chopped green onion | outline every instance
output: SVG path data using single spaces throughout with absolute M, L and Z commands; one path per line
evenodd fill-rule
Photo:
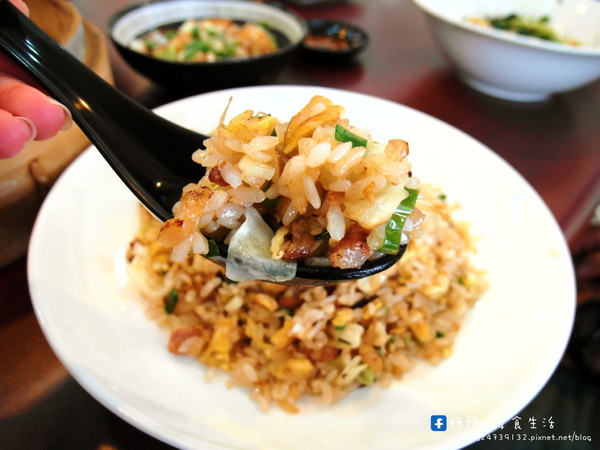
M 171 60 L 173 61 L 177 59 L 177 52 L 173 49 L 174 48 L 168 47 L 161 50 L 157 50 L 154 55 L 155 57 L 167 60 Z
M 276 198 L 271 199 L 269 198 L 265 198 L 262 203 L 265 207 L 270 208 L 274 208 L 276 204 L 278 199 Z M 271 187 L 273 183 L 272 180 L 267 180 L 261 188 L 262 191 L 266 193 Z
M 219 248 L 217 243 L 214 239 L 210 238 L 208 239 L 207 239 L 209 247 L 208 253 L 205 255 L 209 257 L 220 256 L 220 253 Z
M 339 326 L 334 326 L 334 329 L 340 331 L 344 330 L 346 327 L 346 325 L 337 325 Z
M 235 55 L 236 45 L 232 44 L 228 46 L 227 46 L 223 49 L 218 51 L 214 50 L 215 55 L 218 57 L 225 58 L 229 58 L 234 56 Z
M 364 369 L 358 374 L 357 379 L 360 383 L 366 386 L 370 386 L 371 385 L 375 382 L 376 378 L 375 372 L 369 367 L 367 367 Z
M 355 134 L 338 124 L 335 128 L 335 139 L 340 142 L 351 142 L 353 147 L 366 147 L 368 140 Z
M 405 188 L 409 195 L 401 201 L 387 223 L 383 243 L 377 251 L 388 254 L 397 254 L 400 248 L 401 237 L 403 228 L 407 219 L 414 209 L 415 207 L 419 191 L 415 189 Z
M 192 41 L 184 46 L 184 52 L 184 57 L 183 55 L 184 60 L 190 60 L 199 53 L 209 51 L 210 47 L 206 43 L 199 41 Z
M 436 338 L 441 338 L 445 337 L 445 333 L 444 333 L 440 331 L 436 331 Z
M 325 229 L 319 234 L 315 236 L 315 240 L 321 240 L 328 239 L 330 236 L 329 232 Z
M 272 198 L 274 199 L 266 198 L 265 198 L 261 204 L 268 208 L 273 208 L 277 205 L 278 199 L 279 198 Z
M 164 35 L 167 40 L 170 41 L 174 38 L 175 38 L 177 34 L 176 30 L 169 30 L 165 32 Z
M 273 183 L 272 184 L 272 180 L 269 180 L 265 182 L 261 188 L 261 191 L 266 192 L 269 190 Z
M 555 33 L 548 24 L 549 20 L 549 16 L 543 16 L 538 19 L 520 16 L 515 14 L 510 14 L 503 17 L 494 17 L 489 19 L 491 26 L 498 29 L 515 32 L 522 35 L 531 36 L 550 41 L 559 42 L 559 40 Z
M 295 312 L 296 311 L 292 308 L 285 306 L 280 306 L 279 310 L 285 311 L 287 313 L 291 316 L 294 316 Z
M 165 306 L 165 310 L 167 314 L 172 314 L 178 301 L 179 297 L 179 293 L 175 289 L 171 289 L 168 294 L 166 300 Z

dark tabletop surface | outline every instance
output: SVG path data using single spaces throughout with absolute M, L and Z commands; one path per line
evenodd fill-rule
M 536 189 L 554 214 L 565 235 L 577 264 L 580 302 L 573 344 L 547 385 L 532 402 L 502 429 L 482 438 L 472 448 L 600 448 L 600 355 L 591 360 L 589 354 L 599 355 L 600 327 L 600 263 L 600 232 L 588 222 L 600 198 L 600 82 L 537 104 L 516 104 L 487 97 L 468 88 L 459 81 L 433 44 L 421 12 L 408 0 L 354 0 L 311 6 L 292 6 L 300 16 L 334 18 L 359 25 L 370 33 L 370 46 L 353 63 L 334 66 L 320 66 L 299 59 L 273 83 L 327 86 L 365 93 L 388 99 L 430 114 L 462 130 L 484 143 L 515 167 Z M 0 449 L 157 449 L 170 447 L 147 436 L 108 411 L 73 380 L 51 350 L 39 327 L 32 309 L 26 278 L 26 257 L 0 270 Z M 157 87 L 127 67 L 113 47 L 108 44 L 116 87 L 150 108 L 176 99 L 181 95 Z M 132 2 L 124 0 L 73 0 L 74 5 L 86 19 L 105 32 L 108 19 L 117 9 Z M 587 361 L 587 369 L 582 369 L 581 361 Z M 590 360 L 598 365 L 590 368 Z

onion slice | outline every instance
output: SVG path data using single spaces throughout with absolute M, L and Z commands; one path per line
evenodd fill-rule
M 275 234 L 253 207 L 247 207 L 245 215 L 245 221 L 234 233 L 229 244 L 226 266 L 226 276 L 233 281 L 264 280 L 274 282 L 281 282 L 293 279 L 296 274 L 297 263 L 293 262 L 271 259 L 271 240 Z

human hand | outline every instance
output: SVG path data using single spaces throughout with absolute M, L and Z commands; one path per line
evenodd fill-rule
M 36 83 L 6 55 L 0 52 L 0 159 L 14 156 L 21 152 L 27 142 L 33 140 L 43 140 L 51 138 L 60 131 L 70 128 L 72 121 L 70 112 L 62 105 L 41 91 Z M 28 14 L 27 6 L 20 0 L 9 0 L 24 13 Z

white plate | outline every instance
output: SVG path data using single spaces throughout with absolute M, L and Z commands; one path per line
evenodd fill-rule
M 344 106 L 352 123 L 372 130 L 376 139 L 402 138 L 409 141 L 414 172 L 422 181 L 442 186 L 449 199 L 462 202 L 461 216 L 471 222 L 473 234 L 480 238 L 477 265 L 488 271 L 491 288 L 469 314 L 455 346 L 454 354 L 435 368 L 423 363 L 388 389 L 376 388 L 360 389 L 329 409 L 309 400 L 301 404 L 303 413 L 291 416 L 275 408 L 264 415 L 243 389 L 225 389 L 223 376 L 208 384 L 203 380 L 204 368 L 194 361 L 167 352 L 168 335 L 145 317 L 142 300 L 126 285 L 123 255 L 137 227 L 136 200 L 93 148 L 88 150 L 60 177 L 40 211 L 31 240 L 28 271 L 31 294 L 38 319 L 51 346 L 74 378 L 106 407 L 140 429 L 175 446 L 190 448 L 370 448 L 377 449 L 461 447 L 512 419 L 542 388 L 561 358 L 571 330 L 575 303 L 574 275 L 568 249 L 555 220 L 539 197 L 517 172 L 486 147 L 456 129 L 430 116 L 391 102 L 359 94 L 316 87 L 277 86 L 234 89 L 192 97 L 160 108 L 159 113 L 185 126 L 209 133 L 215 126 L 230 96 L 234 99 L 228 117 L 247 109 L 266 112 L 286 121 L 316 94 L 321 94 Z M 444 432 L 430 430 L 431 415 L 447 415 L 448 429 Z

